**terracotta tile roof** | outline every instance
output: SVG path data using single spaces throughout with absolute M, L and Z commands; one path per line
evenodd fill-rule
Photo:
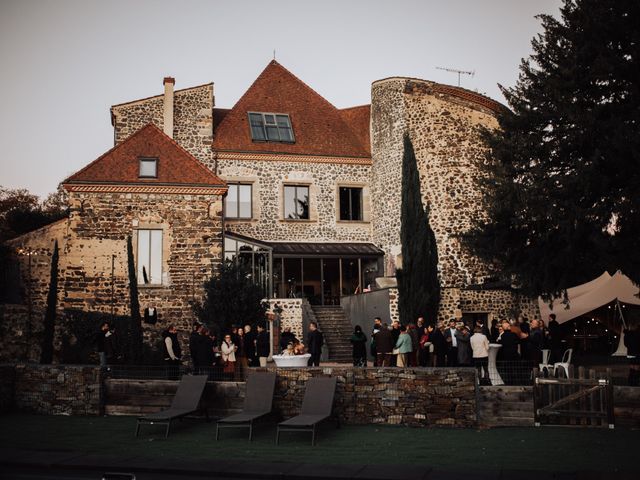
M 231 110 L 231 109 L 214 108 L 213 111 L 213 121 L 214 129 L 223 121 L 226 116 Z
M 82 169 L 65 180 L 63 184 L 89 183 L 94 184 L 123 184 L 174 185 L 225 186 L 224 182 L 155 125 L 150 123 Z M 139 178 L 139 157 L 158 158 L 157 172 L 158 178 Z
M 353 133 L 357 136 L 365 150 L 370 153 L 370 115 L 371 105 L 363 105 L 361 106 L 352 107 L 340 110 L 342 116 L 346 123 L 350 126 Z
M 343 113 L 286 69 L 274 60 L 270 62 L 259 76 L 218 125 L 214 125 L 213 149 L 219 151 L 260 152 L 357 157 L 370 157 L 369 142 L 362 142 L 368 135 L 368 120 L 364 122 L 364 109 L 356 113 Z M 248 111 L 284 113 L 289 114 L 296 143 L 260 142 L 252 141 L 248 120 Z M 367 132 L 353 132 L 365 123 L 367 124 Z

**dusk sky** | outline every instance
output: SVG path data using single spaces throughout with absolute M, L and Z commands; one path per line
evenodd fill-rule
M 409 76 L 457 85 L 458 76 L 435 68 L 442 67 L 473 71 L 475 76 L 462 75 L 461 85 L 504 102 L 497 85 L 513 86 L 517 79 L 520 59 L 531 54 L 531 39 L 542 30 L 535 14 L 548 13 L 558 17 L 561 0 L 470 0 L 316 1 L 185 1 L 0 0 L 0 61 L 3 83 L 0 92 L 1 187 L 22 187 L 43 196 L 54 190 L 59 182 L 114 146 L 109 106 L 162 93 L 162 78 L 168 76 L 176 77 L 176 90 L 214 81 L 216 107 L 231 108 L 276 53 L 277 60 L 338 108 L 370 103 L 370 86 L 374 80 L 394 76 Z

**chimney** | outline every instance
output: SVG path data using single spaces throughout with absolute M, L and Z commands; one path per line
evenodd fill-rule
M 164 110 L 163 114 L 164 126 L 164 133 L 173 139 L 173 128 L 174 120 L 173 116 L 174 104 L 174 91 L 175 79 L 171 77 L 165 77 L 163 81 L 164 87 Z

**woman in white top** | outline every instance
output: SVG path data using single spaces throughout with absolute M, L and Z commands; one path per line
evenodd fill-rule
M 237 349 L 237 347 L 233 342 L 230 334 L 226 334 L 220 348 L 222 356 L 224 367 L 223 372 L 226 374 L 230 374 L 231 380 L 235 371 L 236 359 L 235 353 Z
M 488 380 L 488 367 L 489 345 L 489 340 L 482 332 L 481 327 L 476 327 L 473 334 L 470 339 L 471 348 L 472 348 L 474 364 L 478 371 L 478 375 L 481 380 L 481 383 L 486 383 Z

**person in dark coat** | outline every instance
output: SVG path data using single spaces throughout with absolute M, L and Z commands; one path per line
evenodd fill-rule
M 410 337 L 412 342 L 412 352 L 408 354 L 408 358 L 409 366 L 414 367 L 418 366 L 418 353 L 420 349 L 420 339 L 422 332 L 419 333 L 415 324 L 409 324 L 407 328 L 407 333 Z
M 500 332 L 498 319 L 493 319 L 491 323 L 490 335 L 488 336 L 487 337 L 491 343 L 496 343 Z
M 444 327 L 445 328 L 443 323 L 439 323 L 436 328 L 430 327 L 434 329 L 430 332 L 429 341 L 433 344 L 434 350 L 434 358 L 436 367 L 444 367 L 446 364 L 446 356 L 448 348 L 448 344 L 443 334 Z
M 308 351 L 311 355 L 308 364 L 310 366 L 319 366 L 322 350 L 322 346 L 324 342 L 322 332 L 318 328 L 316 322 L 310 322 L 309 327 L 309 332 L 307 338 L 307 345 Z
M 470 333 L 467 326 L 459 326 L 456 330 L 455 334 L 458 346 L 457 351 L 457 359 L 458 365 L 463 366 L 471 366 L 472 353 L 470 343 Z
M 366 347 L 367 339 L 360 326 L 356 324 L 353 334 L 350 339 L 350 343 L 352 344 L 352 348 L 353 366 L 358 367 L 366 367 L 367 363 L 367 356 Z
M 544 342 L 543 331 L 539 320 L 535 319 L 531 322 L 530 332 L 528 340 L 529 345 L 529 349 L 528 353 L 530 362 L 533 364 L 534 368 L 537 368 L 538 364 L 542 362 L 542 350 Z
M 549 363 L 553 364 L 553 363 L 562 361 L 563 350 L 562 337 L 562 333 L 560 325 L 556 319 L 556 314 L 550 314 L 549 317 L 548 330 L 549 334 L 550 356 Z
M 458 356 L 458 347 L 456 333 L 456 319 L 450 319 L 449 326 L 443 333 L 448 346 L 447 353 L 447 366 L 452 367 L 457 366 Z
M 270 347 L 269 336 L 267 332 L 264 324 L 259 324 L 257 328 L 258 329 L 258 333 L 255 340 L 256 354 L 259 360 L 259 367 L 266 367 L 268 358 L 270 353 Z
M 373 358 L 373 366 L 379 366 L 377 362 L 376 334 L 379 332 L 382 327 L 382 321 L 380 317 L 374 317 L 374 324 L 371 335 L 371 341 L 370 352 Z
M 377 366 L 391 366 L 390 362 L 391 354 L 395 344 L 392 333 L 389 329 L 386 323 L 383 323 L 381 328 L 375 336 L 377 357 Z
M 511 325 L 506 320 L 503 324 L 503 332 L 499 342 L 502 346 L 501 350 L 501 354 L 502 360 L 507 361 L 516 361 L 520 359 L 518 352 L 519 339 L 517 335 L 511 331 Z
M 200 334 L 201 323 L 195 322 L 192 329 L 189 339 L 189 350 L 191 359 L 193 364 L 194 370 L 198 371 L 197 370 L 201 365 L 197 364 L 199 360 L 197 350 L 201 335 Z

